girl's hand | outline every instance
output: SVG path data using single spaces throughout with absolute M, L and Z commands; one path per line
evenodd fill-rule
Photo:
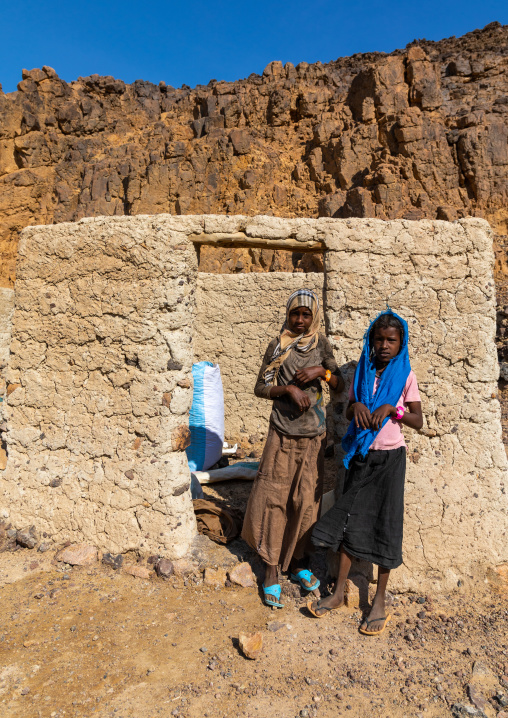
M 357 402 L 352 405 L 353 417 L 357 428 L 369 429 L 371 425 L 371 414 L 368 408 L 362 402 Z
M 303 413 L 309 409 L 311 404 L 309 396 L 303 391 L 295 385 L 289 385 L 285 388 L 287 389 L 287 393 L 292 400 L 298 407 Z
M 321 366 L 314 366 L 296 371 L 294 376 L 294 380 L 297 386 L 302 386 L 312 381 L 317 378 L 324 378 L 326 373 L 325 369 Z
M 376 409 L 371 415 L 370 422 L 370 426 L 375 430 L 381 429 L 384 419 L 388 416 L 396 416 L 398 410 L 393 406 L 388 404 L 384 404 Z

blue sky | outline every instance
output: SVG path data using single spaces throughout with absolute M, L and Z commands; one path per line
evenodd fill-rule
M 270 60 L 297 62 L 330 61 L 342 56 L 375 50 L 389 52 L 417 38 L 436 40 L 453 35 L 459 36 L 495 20 L 508 25 L 508 0 L 463 0 L 393 1 L 295 0 L 291 2 L 230 0 L 188 2 L 115 0 L 105 1 L 85 0 L 73 3 L 0 0 L 1 33 L 0 52 L 0 81 L 5 92 L 14 91 L 21 78 L 21 69 L 50 65 L 67 81 L 91 74 L 112 75 L 127 82 L 143 79 L 158 83 L 161 79 L 172 86 L 207 84 L 211 78 L 229 80 L 246 77 L 252 72 L 261 73 Z

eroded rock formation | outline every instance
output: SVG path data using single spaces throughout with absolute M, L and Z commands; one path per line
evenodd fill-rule
M 323 65 L 269 63 L 262 74 L 232 83 L 212 81 L 206 86 L 176 88 L 139 81 L 129 85 L 110 77 L 92 76 L 67 84 L 50 67 L 25 71 L 16 93 L 0 94 L 0 287 L 13 285 L 18 235 L 23 227 L 103 215 L 219 213 L 246 214 L 267 213 L 285 217 L 308 216 L 453 219 L 471 214 L 486 217 L 498 233 L 507 233 L 508 108 L 508 27 L 493 23 L 481 30 L 437 42 L 420 41 L 399 52 L 356 55 Z M 225 249 L 222 265 L 230 260 Z

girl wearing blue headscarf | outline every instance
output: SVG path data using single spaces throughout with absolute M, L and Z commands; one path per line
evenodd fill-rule
M 420 395 L 415 374 L 411 369 L 408 351 L 408 327 L 404 319 L 388 309 L 377 317 L 370 325 L 364 337 L 364 346 L 349 393 L 349 403 L 346 415 L 351 422 L 342 442 L 346 472 L 343 494 L 333 507 L 317 522 L 311 539 L 316 546 L 331 547 L 340 554 L 338 578 L 332 595 L 317 601 L 309 601 L 308 608 L 314 616 L 321 618 L 344 604 L 345 583 L 354 557 L 379 565 L 377 591 L 369 614 L 360 627 L 360 632 L 366 635 L 377 635 L 383 632 L 390 617 L 385 608 L 385 594 L 390 571 L 402 563 L 403 502 L 406 458 L 406 446 L 400 424 L 419 430 L 423 424 Z

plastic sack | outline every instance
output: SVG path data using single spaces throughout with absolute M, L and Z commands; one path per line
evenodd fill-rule
M 192 371 L 194 383 L 193 398 L 189 419 L 189 425 L 191 440 L 190 446 L 186 449 L 189 467 L 190 471 L 200 471 L 205 470 L 213 465 L 221 458 L 224 439 L 224 402 L 223 389 L 219 365 L 206 361 L 193 364 Z

